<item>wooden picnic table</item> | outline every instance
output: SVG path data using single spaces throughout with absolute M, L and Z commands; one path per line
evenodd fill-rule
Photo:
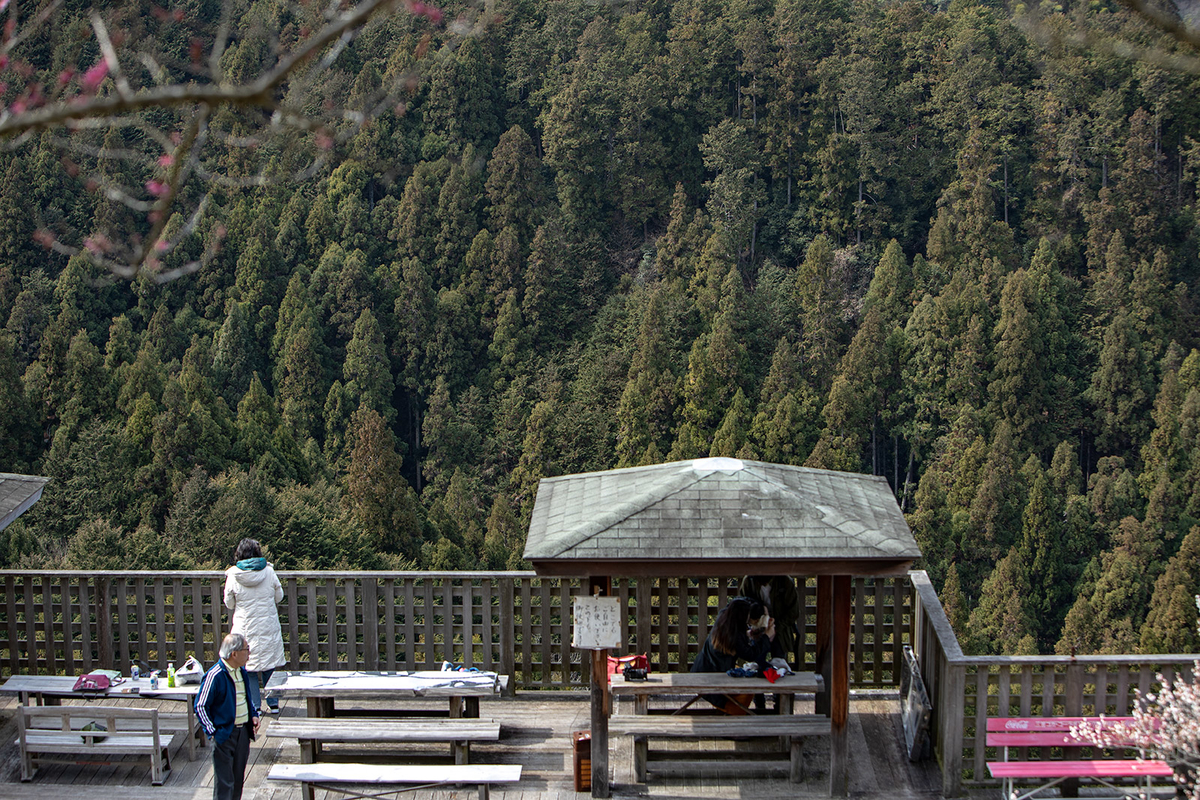
M 389 701 L 410 698 L 446 698 L 449 703 L 449 717 L 454 718 L 479 718 L 479 698 L 499 696 L 508 685 L 508 676 L 490 672 L 448 671 L 400 671 L 396 672 L 330 671 L 292 672 L 276 671 L 264 690 L 265 695 L 283 698 L 304 698 L 307 702 L 307 714 L 311 717 L 333 717 L 338 715 L 336 702 L 352 700 Z M 396 709 L 386 709 L 379 713 L 389 716 L 403 716 Z M 363 710 L 354 710 L 353 715 L 362 716 Z
M 783 768 L 794 783 L 802 779 L 801 748 L 806 737 L 831 734 L 830 720 L 822 715 L 795 715 L 795 695 L 822 692 L 824 680 L 814 672 L 788 674 L 772 683 L 760 676 L 735 677 L 722 673 L 652 673 L 644 680 L 628 680 L 622 675 L 613 676 L 610 689 L 614 697 L 633 697 L 633 714 L 615 714 L 609 720 L 610 731 L 633 736 L 633 771 L 637 781 L 645 782 L 649 771 L 694 775 L 712 768 L 715 751 L 651 752 L 650 739 L 682 739 L 715 740 L 734 738 L 778 738 L 785 744 L 782 762 L 770 752 L 740 755 L 735 764 L 723 764 L 720 769 L 748 774 L 768 774 Z M 722 695 L 737 703 L 736 695 L 776 694 L 777 714 L 758 714 L 742 705 L 747 714 L 739 716 L 716 713 L 711 715 L 683 714 L 705 695 Z M 650 715 L 650 697 L 676 697 L 682 704 L 666 713 Z
M 782 677 L 772 683 L 761 677 L 733 677 L 723 673 L 690 673 L 650 673 L 645 680 L 627 680 L 620 674 L 612 676 L 611 691 L 615 698 L 625 696 L 634 698 L 634 714 L 647 714 L 650 696 L 682 696 L 688 698 L 683 705 L 672 713 L 684 711 L 705 695 L 723 695 L 727 697 L 748 694 L 776 694 L 779 704 L 779 714 L 792 714 L 795 694 L 819 693 L 825 690 L 822 676 L 812 672 L 793 673 Z
M 150 678 L 125 678 L 102 692 L 80 692 L 72 690 L 77 678 L 73 676 L 27 675 L 13 675 L 0 686 L 0 694 L 17 694 L 21 705 L 60 705 L 63 699 L 89 700 L 142 699 L 185 701 L 189 760 L 195 760 L 195 750 L 197 738 L 204 745 L 205 739 L 195 714 L 194 699 L 200 688 L 199 684 L 185 684 L 170 688 L 165 686 L 166 678 L 159 678 L 159 689 L 150 689 Z

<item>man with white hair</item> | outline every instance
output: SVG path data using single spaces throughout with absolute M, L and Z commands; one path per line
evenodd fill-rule
M 195 700 L 197 717 L 213 744 L 214 800 L 241 800 L 245 770 L 248 760 L 250 742 L 258 731 L 260 723 L 260 710 L 255 706 L 250 687 L 250 677 L 245 668 L 250 654 L 250 648 L 243 634 L 231 633 L 224 637 L 219 650 L 220 660 L 206 672 Z

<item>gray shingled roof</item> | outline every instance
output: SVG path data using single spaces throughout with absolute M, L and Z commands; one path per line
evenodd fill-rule
M 40 499 L 43 487 L 48 482 L 49 478 L 0 472 L 0 530 L 2 530 Z
M 904 570 L 921 554 L 886 480 L 881 477 L 732 459 L 702 459 L 544 479 L 539 484 L 524 555 L 541 571 L 563 574 L 596 574 L 612 568 L 616 562 L 673 562 L 693 566 L 703 562 L 773 562 L 776 570 L 791 566 L 793 575 L 817 562 L 835 562 L 839 571 L 889 574 Z M 601 570 L 580 570 L 577 566 L 589 562 L 606 565 Z

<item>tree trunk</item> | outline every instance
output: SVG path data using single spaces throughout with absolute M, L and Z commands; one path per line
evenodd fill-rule
M 909 486 L 911 485 L 913 467 L 914 463 L 914 454 L 915 448 L 910 448 L 908 465 L 904 487 L 904 492 L 901 501 L 901 510 L 903 514 L 906 510 Z

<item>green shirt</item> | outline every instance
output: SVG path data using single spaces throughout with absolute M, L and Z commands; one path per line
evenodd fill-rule
M 242 678 L 240 669 L 232 667 L 225 659 L 221 659 L 222 665 L 233 680 L 235 691 L 235 703 L 236 707 L 234 725 L 242 725 L 250 721 L 249 709 L 245 689 L 245 683 Z

